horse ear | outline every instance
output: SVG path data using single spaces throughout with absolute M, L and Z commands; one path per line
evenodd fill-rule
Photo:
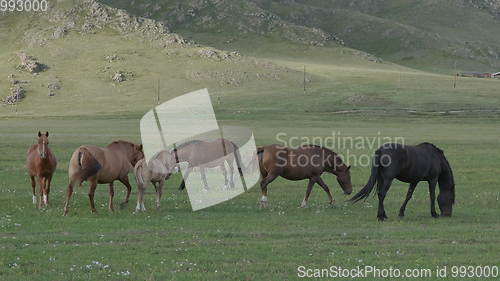
M 347 171 L 349 171 L 351 167 L 350 165 L 349 165 L 346 170 Z
M 45 136 L 48 137 L 49 136 L 49 132 L 47 131 L 46 130 Z
M 140 150 L 138 151 L 143 151 L 143 146 L 141 143 L 138 148 Z
M 40 136 L 42 135 L 40 131 L 38 133 L 38 137 L 42 137 Z

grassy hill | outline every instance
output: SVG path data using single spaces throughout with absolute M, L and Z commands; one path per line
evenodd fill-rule
M 157 81 L 161 80 L 160 88 L 161 99 L 165 100 L 189 91 L 206 87 L 220 102 L 214 102 L 218 113 L 228 119 L 246 119 L 260 117 L 284 118 L 293 111 L 311 115 L 350 111 L 368 114 L 391 111 L 405 115 L 417 112 L 445 114 L 451 111 L 456 114 L 487 113 L 495 112 L 500 104 L 498 97 L 498 80 L 460 78 L 455 89 L 452 76 L 427 73 L 380 60 L 370 54 L 331 43 L 320 46 L 289 41 L 273 36 L 260 36 L 252 33 L 236 38 L 232 35 L 183 31 L 183 36 L 196 39 L 206 45 L 193 44 L 174 33 L 162 22 L 131 16 L 123 11 L 107 7 L 93 1 L 76 1 L 71 5 L 67 2 L 54 6 L 48 15 L 28 14 L 22 17 L 2 14 L 0 39 L 5 43 L 0 48 L 0 58 L 6 63 L 0 64 L 0 97 L 6 97 L 12 85 L 7 78 L 12 73 L 26 91 L 26 97 L 16 106 L 0 105 L 1 116 L 72 116 L 121 114 L 131 116 L 138 116 L 151 106 L 157 89 Z M 36 75 L 18 69 L 19 59 L 16 54 L 21 49 L 49 67 Z M 114 73 L 123 73 L 127 80 L 119 83 L 112 80 Z M 54 96 L 49 96 L 50 86 L 59 85 Z M 306 93 L 303 89 L 303 71 L 306 65 Z M 44 104 L 44 111 L 39 110 L 39 104 Z M 269 105 L 269 98 L 277 101 Z
M 413 0 L 389 0 L 356 1 L 338 0 L 333 1 L 309 0 L 263 0 L 243 1 L 239 0 L 217 1 L 175 1 L 171 0 L 139 1 L 125 1 L 103 0 L 108 4 L 126 9 L 132 13 L 166 21 L 176 32 L 193 32 L 193 38 L 198 39 L 196 34 L 209 32 L 213 35 L 231 36 L 239 38 L 249 33 L 264 36 L 286 37 L 294 29 L 287 26 L 303 27 L 304 32 L 295 33 L 299 37 L 308 34 L 313 30 L 325 33 L 352 48 L 359 49 L 399 64 L 435 72 L 448 72 L 456 70 L 494 71 L 500 69 L 500 38 L 494 35 L 500 32 L 498 12 L 499 2 L 494 0 L 459 1 Z

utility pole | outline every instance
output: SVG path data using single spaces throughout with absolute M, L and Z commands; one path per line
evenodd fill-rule
M 307 95 L 306 86 L 306 67 L 304 64 L 303 73 L 303 90 L 305 95 Z
M 454 82 L 453 86 L 454 90 L 456 88 L 458 75 L 457 70 L 457 62 L 455 59 L 454 66 Z
M 160 103 L 160 79 L 158 79 L 157 84 L 157 97 L 156 104 L 159 105 Z

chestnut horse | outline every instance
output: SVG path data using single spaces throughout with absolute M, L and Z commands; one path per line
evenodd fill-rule
M 163 186 L 165 182 L 170 176 L 177 166 L 175 159 L 168 150 L 162 150 L 154 155 L 149 161 L 149 163 L 144 159 L 139 160 L 134 167 L 134 173 L 138 189 L 138 193 L 136 211 L 146 211 L 144 204 L 144 194 L 146 186 L 150 183 L 152 183 L 156 191 L 156 207 L 159 209 Z
M 69 202 L 73 192 L 73 186 L 76 184 L 81 185 L 81 183 L 87 180 L 90 184 L 89 193 L 88 193 L 91 211 L 96 212 L 94 201 L 94 195 L 97 184 L 109 184 L 109 201 L 108 206 L 110 211 L 113 211 L 114 181 L 117 180 L 124 184 L 127 188 L 127 194 L 125 200 L 121 205 L 123 207 L 128 203 L 131 191 L 131 187 L 128 177 L 128 173 L 137 162 L 144 157 L 142 146 L 125 141 L 115 141 L 103 148 L 94 146 L 81 146 L 74 151 L 70 160 L 68 170 L 69 181 L 66 200 L 64 208 L 64 216 L 68 213 Z
M 279 176 L 293 181 L 309 179 L 305 196 L 300 207 L 306 207 L 308 198 L 315 183 L 318 183 L 324 190 L 328 196 L 331 205 L 334 200 L 330 192 L 329 188 L 321 178 L 322 172 L 328 172 L 336 175 L 338 182 L 346 195 L 352 193 L 352 186 L 350 174 L 350 166 L 345 165 L 336 153 L 324 147 L 313 145 L 306 145 L 296 148 L 292 148 L 276 145 L 267 145 L 269 146 L 259 147 L 257 152 L 262 179 L 260 184 L 262 196 L 260 202 L 262 207 L 267 207 L 267 186 Z
M 42 197 L 43 199 L 43 204 L 47 207 L 49 200 L 50 186 L 53 174 L 56 170 L 57 162 L 56 158 L 48 146 L 49 142 L 48 139 L 49 133 L 42 134 L 41 132 L 38 132 L 38 143 L 30 146 L 27 153 L 26 167 L 27 167 L 29 175 L 31 179 L 33 198 L 33 204 L 37 203 L 35 176 L 38 178 L 40 193 L 39 208 L 42 208 Z

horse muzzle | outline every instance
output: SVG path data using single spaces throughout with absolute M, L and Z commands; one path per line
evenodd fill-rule
M 42 159 L 46 159 L 47 157 L 47 153 L 40 153 L 40 158 Z

